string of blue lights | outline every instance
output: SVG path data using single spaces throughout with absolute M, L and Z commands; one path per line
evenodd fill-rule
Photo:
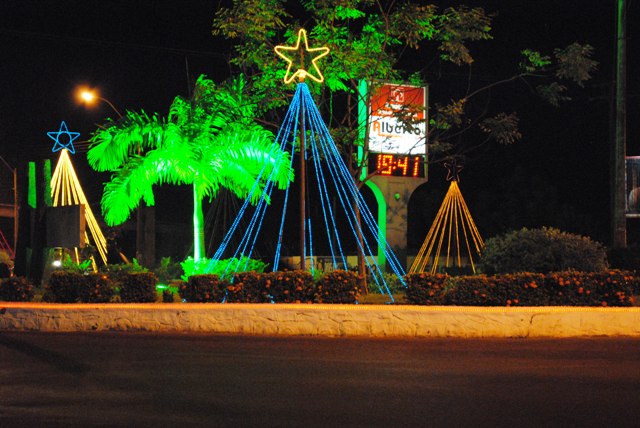
M 314 229 L 309 215 L 305 212 L 305 246 L 303 254 L 311 259 L 318 254 L 313 248 L 317 235 L 327 241 L 332 269 L 347 268 L 346 242 L 340 227 L 337 214 L 343 214 L 346 219 L 348 234 L 355 240 L 358 250 L 364 255 L 369 280 L 374 282 L 379 290 L 393 301 L 391 292 L 375 256 L 380 245 L 380 232 L 377 224 L 328 130 L 306 84 L 299 83 L 276 139 L 283 153 L 288 152 L 292 163 L 296 149 L 300 146 L 298 138 L 303 138 L 303 144 L 308 150 L 300 154 L 311 167 L 307 171 L 307 183 L 311 200 L 318 201 L 324 228 Z M 235 265 L 229 264 L 224 275 L 230 277 L 247 266 L 240 266 L 242 259 L 247 263 L 257 243 L 274 187 L 271 177 L 267 177 L 266 184 L 256 204 L 248 227 L 241 232 L 238 227 L 242 216 L 246 215 L 259 187 L 256 182 L 240 209 L 238 215 L 213 256 L 211 263 L 217 262 L 228 249 L 229 242 L 236 233 L 243 233 L 240 244 L 232 256 L 239 261 Z M 285 191 L 284 199 L 272 269 L 278 270 L 286 233 L 285 226 L 291 185 Z M 383 242 L 384 253 L 390 268 L 404 285 L 404 271 L 388 242 Z M 312 262 L 309 267 L 313 275 L 317 268 Z M 262 179 L 267 168 L 263 168 L 258 180 Z

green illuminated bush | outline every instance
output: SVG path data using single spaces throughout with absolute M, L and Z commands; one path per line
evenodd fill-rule
M 237 272 L 247 272 L 251 271 L 261 273 L 265 270 L 268 265 L 261 260 L 253 259 L 242 255 L 241 258 L 231 258 L 220 260 L 216 260 L 205 258 L 196 261 L 191 256 L 184 260 L 181 264 L 184 274 L 181 278 L 186 281 L 191 276 L 196 275 L 213 274 L 222 277 L 230 277 Z
M 481 261 L 487 274 L 501 273 L 532 272 L 546 273 L 573 270 L 577 271 L 592 272 L 607 270 L 607 261 L 605 249 L 602 245 L 588 238 L 560 231 L 552 228 L 532 229 L 523 229 L 487 240 L 483 251 Z
M 131 303 L 148 303 L 155 302 L 157 298 L 156 287 L 158 281 L 155 275 L 150 272 L 127 273 L 121 280 L 119 294 L 122 302 Z
M 161 284 L 168 284 L 170 281 L 181 278 L 183 274 L 183 270 L 179 262 L 172 261 L 171 257 L 163 257 L 161 260 L 160 265 L 152 270 L 158 279 Z
M 10 277 L 0 280 L 0 300 L 4 301 L 19 302 L 27 302 L 32 300 L 34 296 L 33 286 L 23 277 Z

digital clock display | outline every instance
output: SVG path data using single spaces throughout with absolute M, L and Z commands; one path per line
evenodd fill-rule
M 382 153 L 370 153 L 368 159 L 368 168 L 370 173 L 374 173 L 378 175 L 389 176 L 425 178 L 425 160 L 423 155 L 406 155 Z

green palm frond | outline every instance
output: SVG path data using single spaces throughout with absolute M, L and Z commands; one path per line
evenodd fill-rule
M 105 186 L 101 203 L 103 213 L 106 223 L 110 226 L 118 225 L 124 222 L 129 218 L 130 214 L 139 204 L 140 200 L 144 199 L 149 205 L 154 205 L 152 187 L 157 177 L 149 173 L 148 166 L 145 158 L 138 156 L 132 156 L 124 167 L 114 173 L 110 181 Z
M 130 156 L 140 150 L 152 148 L 161 143 L 164 133 L 164 125 L 157 115 L 149 117 L 143 110 L 139 113 L 127 111 L 124 117 L 117 121 L 110 120 L 105 126 L 96 131 L 90 140 L 92 144 L 87 154 L 88 161 L 91 167 L 98 171 L 113 171 L 125 164 Z
M 260 175 L 263 179 L 258 183 L 259 191 L 263 189 L 267 179 L 271 180 L 281 189 L 286 188 L 293 179 L 293 171 L 290 166 L 290 159 L 288 153 L 282 151 L 273 141 L 273 135 L 262 127 L 256 126 L 250 128 L 237 126 L 233 129 L 218 136 L 215 141 L 216 146 L 207 151 L 203 162 L 208 163 L 211 168 L 202 174 L 199 191 L 206 196 L 214 196 L 220 186 L 231 189 L 240 199 L 246 197 Z M 253 196 L 252 203 L 258 202 L 262 192 L 256 192 Z M 209 188 L 205 187 L 211 183 L 216 183 Z

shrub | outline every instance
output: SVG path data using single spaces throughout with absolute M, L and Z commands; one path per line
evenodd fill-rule
M 218 275 L 207 274 L 190 276 L 186 282 L 182 282 L 179 287 L 179 294 L 181 298 L 188 302 L 197 303 L 202 303 L 213 302 L 218 303 L 222 301 L 225 297 L 229 281 L 225 279 L 221 279 Z
M 354 272 L 341 270 L 337 270 L 326 274 L 316 283 L 314 300 L 318 303 L 357 303 L 361 291 L 360 286 L 360 279 L 358 274 Z
M 640 284 L 640 278 L 629 272 L 617 271 L 588 273 L 580 272 L 564 272 L 544 274 L 534 273 L 522 273 L 491 276 L 482 275 L 461 277 L 449 277 L 445 280 L 437 276 L 426 274 L 415 274 L 407 275 L 407 299 L 414 304 L 429 305 L 446 304 L 476 306 L 544 306 L 548 305 L 565 306 L 629 306 L 633 304 L 633 294 Z
M 504 290 L 504 298 L 506 299 L 503 304 L 507 306 L 549 306 L 550 296 L 547 285 L 547 276 L 539 273 L 519 273 L 517 274 L 506 274 L 493 277 L 497 288 Z
M 271 301 L 271 297 L 268 293 L 265 287 L 266 275 L 262 275 L 255 272 L 241 272 L 234 275 L 232 283 L 227 286 L 227 302 L 234 303 L 263 303 Z
M 78 301 L 79 297 L 79 293 L 84 281 L 84 275 L 76 272 L 54 271 L 51 275 L 45 288 L 43 299 L 45 302 L 60 303 L 74 303 Z
M 19 302 L 27 302 L 32 300 L 34 296 L 33 286 L 23 277 L 10 277 L 0 280 L 0 300 L 4 301 Z
M 65 257 L 63 258 L 61 270 L 66 272 L 73 273 L 77 273 L 82 274 L 88 272 L 91 268 L 91 259 L 87 259 L 81 262 L 77 263 L 72 260 L 70 254 L 65 254 Z
M 486 274 L 501 273 L 530 272 L 543 273 L 572 270 L 590 272 L 602 271 L 607 269 L 607 262 L 605 249 L 602 245 L 585 237 L 563 232 L 553 228 L 531 229 L 524 228 L 487 240 L 481 259 Z
M 181 263 L 172 261 L 170 257 L 163 257 L 161 260 L 160 265 L 153 270 L 154 273 L 158 279 L 161 284 L 168 284 L 172 280 L 180 278 L 184 273 L 182 268 Z
M 184 272 L 182 279 L 186 281 L 191 275 L 214 274 L 226 278 L 233 276 L 236 272 L 243 272 L 252 271 L 262 273 L 268 265 L 260 260 L 252 259 L 243 255 L 240 259 L 233 258 L 218 260 L 203 258 L 196 262 L 192 257 L 188 257 L 181 265 Z
M 119 294 L 122 302 L 133 303 L 144 303 L 155 302 L 157 297 L 156 291 L 157 279 L 153 273 L 148 272 L 127 273 L 121 280 Z
M 264 274 L 264 288 L 274 303 L 308 303 L 313 301 L 314 295 L 314 281 L 310 272 L 298 270 L 280 271 Z
M 386 284 L 388 291 L 393 294 L 401 293 L 405 291 L 405 287 L 400 277 L 398 277 L 395 273 L 389 272 L 383 272 L 382 276 Z M 379 287 L 372 275 L 368 275 L 367 278 L 368 293 L 379 294 L 381 293 L 386 294 L 387 290 L 384 289 L 384 287 Z
M 162 291 L 162 299 L 163 303 L 173 303 L 174 301 L 174 294 L 168 289 L 166 289 Z
M 454 284 L 446 293 L 445 299 L 448 304 L 457 305 L 498 306 L 505 306 L 507 300 L 505 287 L 501 286 L 496 282 L 495 277 L 489 277 L 485 275 L 478 275 L 474 276 L 469 276 L 455 277 Z
M 131 263 L 127 263 L 111 264 L 104 265 L 99 268 L 99 272 L 108 275 L 111 279 L 116 280 L 124 276 L 129 273 L 137 273 L 146 272 L 149 270 L 138 263 L 137 259 L 133 258 Z
M 407 284 L 406 295 L 407 300 L 412 304 L 423 305 L 441 305 L 445 303 L 445 284 L 447 283 L 449 276 L 444 274 L 416 273 L 405 275 L 405 280 Z
M 634 285 L 639 281 L 630 272 L 614 271 L 584 274 L 569 272 L 554 273 L 547 276 L 548 286 L 550 292 L 550 305 L 563 305 L 570 304 L 580 306 L 631 306 L 632 302 Z
M 106 303 L 110 301 L 115 294 L 115 289 L 111 280 L 107 276 L 98 274 L 91 274 L 87 275 L 83 275 L 82 281 L 78 290 L 78 297 L 80 302 L 85 303 Z

